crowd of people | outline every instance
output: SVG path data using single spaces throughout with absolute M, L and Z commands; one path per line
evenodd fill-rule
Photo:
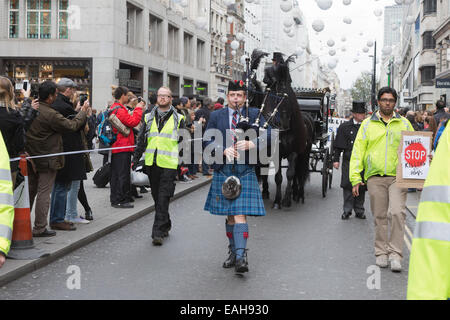
M 150 113 L 157 102 L 156 94 L 150 96 L 148 105 L 139 97 L 125 87 L 112 86 L 112 96 L 105 110 L 113 111 L 122 124 L 131 130 L 127 136 L 114 129 L 117 136 L 111 151 L 101 151 L 106 148 L 97 138 L 98 127 L 102 121 L 102 113 L 92 108 L 86 96 L 78 93 L 76 84 L 70 79 L 62 78 L 58 82 L 48 81 L 17 92 L 14 80 L 7 77 L 0 77 L 0 128 L 10 159 L 18 158 L 22 155 L 33 157 L 96 149 L 98 141 L 104 165 L 110 162 L 111 168 L 110 184 L 111 188 L 110 202 L 112 206 L 118 208 L 131 208 L 135 198 L 142 198 L 137 187 L 131 185 L 130 176 L 131 158 L 138 133 L 144 125 L 145 115 Z M 33 230 L 33 237 L 49 237 L 57 235 L 55 230 L 68 231 L 76 231 L 76 224 L 87 224 L 95 219 L 85 191 L 84 183 L 88 173 L 94 171 L 89 152 L 37 158 L 28 161 L 30 207 L 35 209 L 35 219 Z M 172 104 L 184 118 L 193 135 L 195 128 L 201 127 L 203 132 L 206 128 L 211 112 L 224 107 L 224 99 L 219 99 L 215 104 L 209 97 L 202 100 L 192 97 L 183 97 L 173 100 Z M 198 172 L 210 178 L 213 171 L 204 163 L 179 165 L 177 171 L 177 180 L 188 183 L 198 178 Z M 13 187 L 17 187 L 16 181 L 20 181 L 19 161 L 12 161 L 10 165 Z M 146 186 L 139 186 L 140 193 L 148 193 Z M 85 214 L 79 214 L 78 201 L 82 206 Z

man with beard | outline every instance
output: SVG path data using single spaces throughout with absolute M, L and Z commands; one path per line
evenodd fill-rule
M 396 184 L 396 172 L 398 161 L 398 151 L 402 131 L 415 131 L 407 119 L 394 112 L 394 108 L 397 102 L 397 93 L 393 88 L 385 87 L 378 92 L 378 103 L 380 110 L 362 122 L 355 141 L 350 163 L 350 178 L 353 188 L 353 196 L 358 197 L 360 192 L 360 188 L 367 183 L 371 206 L 375 222 L 375 249 L 376 263 L 379 267 L 386 268 L 390 260 L 392 272 L 400 272 L 405 229 L 407 189 L 399 188 Z M 392 222 L 388 233 L 388 220 Z M 360 176 L 364 170 L 364 179 Z M 387 219 L 389 211 L 391 219 Z
M 150 113 L 145 116 L 145 126 L 141 130 L 138 139 L 138 144 L 134 154 L 132 168 L 135 169 L 143 153 L 145 152 L 145 171 L 149 178 L 152 196 L 155 203 L 155 216 L 152 234 L 153 245 L 160 246 L 163 244 L 163 239 L 167 237 L 172 226 L 169 213 L 169 203 L 175 192 L 175 181 L 177 174 L 177 170 L 179 163 L 179 129 L 186 129 L 184 116 L 178 113 L 172 104 L 173 100 L 171 90 L 166 87 L 162 87 L 158 90 L 157 97 L 157 105 Z

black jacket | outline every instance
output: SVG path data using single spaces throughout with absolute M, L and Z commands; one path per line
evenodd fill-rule
M 85 160 L 83 154 L 77 154 L 73 155 L 65 155 L 65 165 L 57 174 L 56 181 L 63 182 L 68 182 L 87 179 Z M 81 132 L 85 127 L 84 125 L 80 130 L 76 132 L 65 133 L 62 135 L 64 152 L 85 150 L 81 136 Z M 52 107 L 66 118 L 69 119 L 73 119 L 77 114 L 69 98 L 59 93 L 56 100 L 53 104 Z
M 10 158 L 14 158 L 18 157 L 20 153 L 24 151 L 25 147 L 25 134 L 24 130 L 25 124 L 22 117 L 19 112 L 15 110 L 10 108 L 7 111 L 6 107 L 0 106 L 0 129 Z M 18 162 L 11 162 L 11 171 L 16 172 L 18 169 Z
M 360 128 L 360 124 L 355 124 L 353 119 L 349 120 L 349 121 L 342 123 L 338 129 L 334 144 L 333 162 L 340 162 L 340 156 L 343 152 L 342 170 L 341 187 L 347 189 L 351 189 L 352 185 L 349 178 L 349 165 L 352 153 L 354 142 L 356 138 L 358 131 Z

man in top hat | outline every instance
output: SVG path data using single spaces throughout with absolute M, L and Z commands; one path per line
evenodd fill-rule
M 206 156 L 214 154 L 215 159 L 206 162 L 213 165 L 214 173 L 213 179 L 204 209 L 212 214 L 227 217 L 225 227 L 226 235 L 229 242 L 229 257 L 223 264 L 224 268 L 235 268 L 235 272 L 239 274 L 248 272 L 248 263 L 246 253 L 247 240 L 249 236 L 249 227 L 247 223 L 247 216 L 265 216 L 265 210 L 254 167 L 255 163 L 251 163 L 249 154 L 268 146 L 270 139 L 270 129 L 267 130 L 267 135 L 263 134 L 250 140 L 240 140 L 237 134 L 242 119 L 248 116 L 250 125 L 254 124 L 259 114 L 258 108 L 245 108 L 246 94 L 246 88 L 243 81 L 230 81 L 228 89 L 227 100 L 228 104 L 223 108 L 212 113 L 205 134 L 204 143 Z M 231 200 L 223 194 L 222 187 L 225 181 L 232 176 L 236 176 L 240 180 L 241 192 L 234 192 L 234 196 L 238 195 L 236 199 Z M 260 120 L 261 128 L 266 123 L 261 115 Z M 208 138 L 214 131 L 215 137 Z
M 353 198 L 352 189 L 352 185 L 349 179 L 349 166 L 353 148 L 353 145 L 362 122 L 366 116 L 366 104 L 363 102 L 353 102 L 352 115 L 350 120 L 341 124 L 339 128 L 335 139 L 333 160 L 335 169 L 339 169 L 341 152 L 343 153 L 342 168 L 341 188 L 343 188 L 344 201 L 342 219 L 347 220 L 352 215 L 352 211 L 355 211 L 356 217 L 360 219 L 366 219 L 364 212 L 365 190 L 360 189 L 359 196 Z

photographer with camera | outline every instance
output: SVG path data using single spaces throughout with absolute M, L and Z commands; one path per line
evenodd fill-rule
M 85 160 L 83 154 L 65 155 L 65 166 L 58 171 L 52 194 L 50 213 L 50 227 L 55 230 L 71 231 L 76 230 L 72 223 L 82 223 L 86 224 L 90 222 L 77 216 L 77 209 L 78 193 L 80 188 L 81 180 L 87 180 Z M 87 114 L 90 108 L 87 95 L 81 94 L 75 108 L 72 99 L 76 92 L 76 84 L 71 80 L 67 78 L 63 78 L 57 83 L 58 93 L 57 97 L 52 107 L 68 119 L 73 119 L 78 113 L 82 106 L 87 106 Z M 79 151 L 85 149 L 81 138 L 86 122 L 77 132 L 71 132 L 63 133 L 62 137 L 64 152 Z
M 64 147 L 62 135 L 69 132 L 77 132 L 85 126 L 89 104 L 85 103 L 78 114 L 74 114 L 70 119 L 64 116 L 52 107 L 57 98 L 57 85 L 51 81 L 46 81 L 39 86 L 39 115 L 32 123 L 26 135 L 26 151 L 32 156 L 37 156 L 61 153 L 64 151 Z M 36 202 L 35 219 L 33 231 L 33 237 L 48 237 L 57 235 L 54 231 L 47 230 L 47 223 L 48 210 L 50 206 L 50 194 L 52 190 L 58 170 L 62 169 L 65 165 L 65 156 L 54 156 L 34 159 L 34 166 L 29 168 L 30 204 L 31 210 L 36 197 Z M 55 212 L 58 216 L 64 218 L 65 210 L 63 211 Z M 63 226 L 69 230 L 69 224 Z M 66 84 L 69 91 L 73 89 Z M 64 84 L 59 82 L 60 89 Z M 64 100 L 60 95 L 59 101 Z

